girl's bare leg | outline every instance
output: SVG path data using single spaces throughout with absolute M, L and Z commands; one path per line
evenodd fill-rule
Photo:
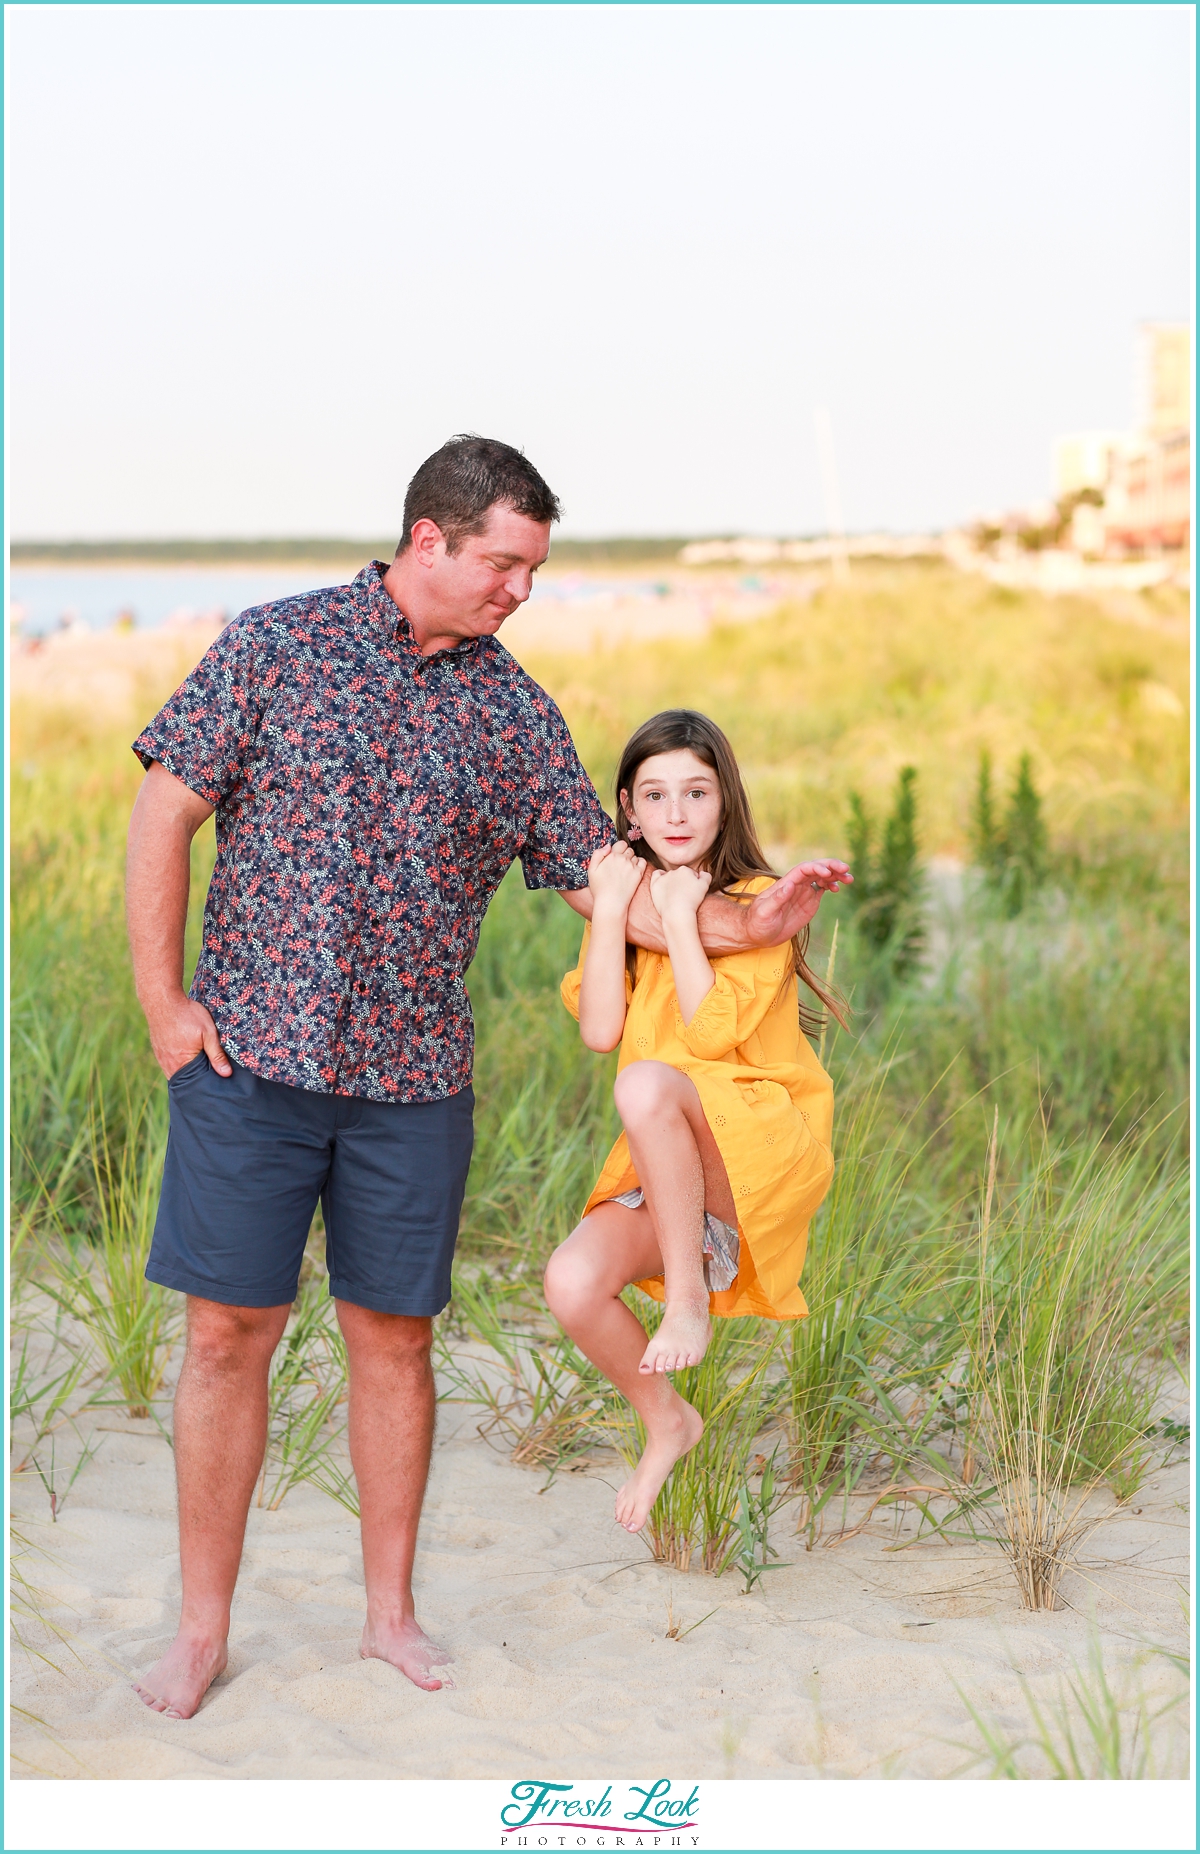
M 616 1495 L 616 1519 L 631 1532 L 640 1531 L 673 1464 L 699 1441 L 704 1426 L 698 1412 L 677 1394 L 664 1375 L 639 1369 L 648 1338 L 640 1322 L 619 1296 L 630 1282 L 660 1274 L 663 1263 L 648 1210 L 605 1203 L 592 1212 L 552 1255 L 544 1278 L 548 1304 L 569 1335 L 634 1407 L 646 1427 L 647 1443 L 638 1466 Z
M 619 1073 L 613 1092 L 662 1257 L 666 1306 L 663 1322 L 646 1347 L 639 1368 L 643 1373 L 662 1373 L 701 1362 L 711 1335 L 707 1290 L 703 1280 L 702 1237 L 705 1208 L 729 1223 L 737 1218 L 727 1175 L 693 1082 L 668 1065 L 653 1060 L 633 1063 Z

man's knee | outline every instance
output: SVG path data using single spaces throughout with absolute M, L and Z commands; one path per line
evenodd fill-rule
M 258 1369 L 266 1365 L 279 1341 L 291 1310 L 290 1306 L 260 1309 L 226 1305 L 195 1297 L 188 1297 L 186 1356 L 193 1366 L 218 1374 Z
M 432 1345 L 432 1320 L 428 1317 L 386 1314 L 340 1299 L 335 1302 L 337 1316 L 352 1363 L 358 1360 L 364 1363 L 387 1360 L 420 1368 L 428 1362 Z

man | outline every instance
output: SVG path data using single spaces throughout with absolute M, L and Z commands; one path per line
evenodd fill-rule
M 187 1294 L 187 1343 L 174 1417 L 183 1593 L 179 1631 L 167 1654 L 140 1678 L 137 1691 L 153 1709 L 187 1719 L 225 1665 L 227 1631 L 249 1504 L 266 1445 L 268 1364 L 286 1326 L 315 1204 L 323 1203 L 329 1282 L 350 1361 L 349 1445 L 359 1492 L 367 1608 L 361 1653 L 387 1660 L 427 1691 L 449 1683 L 433 1671 L 448 1660 L 416 1624 L 410 1578 L 434 1427 L 431 1320 L 449 1301 L 450 1268 L 472 1143 L 472 1022 L 464 981 L 489 899 L 517 856 L 530 888 L 552 887 L 588 916 L 587 859 L 612 833 L 555 705 L 494 639 L 546 557 L 559 502 L 522 454 L 496 441 L 458 436 L 422 464 L 406 492 L 403 537 L 391 566 L 373 562 L 351 583 L 242 613 L 134 745 L 148 772 L 130 822 L 127 907 L 136 982 L 155 1054 L 169 1081 L 171 1129 L 148 1277 Z M 702 910 L 703 939 L 711 951 L 786 941 L 846 872 L 842 863 L 814 863 L 793 871 L 749 908 L 715 897 Z M 191 838 L 215 810 L 218 848 L 191 994 L 182 985 Z M 640 943 L 666 950 L 646 884 L 629 918 Z

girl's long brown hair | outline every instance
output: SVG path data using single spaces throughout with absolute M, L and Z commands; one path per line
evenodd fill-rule
M 616 835 L 643 859 L 660 868 L 660 862 L 643 839 L 630 840 L 626 802 L 630 801 L 638 769 L 649 758 L 664 753 L 688 749 L 716 773 L 722 801 L 722 814 L 718 833 L 708 859 L 712 892 L 727 892 L 732 885 L 754 876 L 778 877 L 764 856 L 736 759 L 727 737 L 713 721 L 697 711 L 678 709 L 661 712 L 640 725 L 625 747 L 616 775 Z M 790 962 L 786 976 L 797 975 L 845 1029 L 848 1025 L 846 1001 L 819 981 L 805 960 L 810 932 L 807 924 L 790 942 Z M 819 1035 L 825 1019 L 801 1002 L 799 1019 L 807 1035 Z M 627 963 L 631 979 L 636 979 L 636 947 L 627 948 Z

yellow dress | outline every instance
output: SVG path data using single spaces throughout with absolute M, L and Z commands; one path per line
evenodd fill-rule
M 784 979 L 789 949 L 785 945 L 711 958 L 716 982 L 688 1025 L 680 1015 L 669 957 L 639 950 L 617 1069 L 640 1060 L 659 1060 L 687 1075 L 695 1086 L 726 1168 L 735 1201 L 740 1243 L 739 1273 L 730 1289 L 710 1294 L 710 1311 L 717 1317 L 752 1315 L 775 1319 L 805 1318 L 808 1309 L 798 1284 L 805 1257 L 809 1221 L 827 1192 L 832 1176 L 832 1085 L 800 1028 L 796 979 Z M 639 1185 L 624 1131 L 608 1156 L 582 1214 Z M 579 963 L 562 981 L 561 995 L 566 1008 L 578 1019 L 581 976 L 591 928 L 585 928 Z M 663 1299 L 662 1276 L 636 1284 L 657 1299 Z M 769 878 L 756 878 L 739 886 L 747 894 L 769 886 Z

